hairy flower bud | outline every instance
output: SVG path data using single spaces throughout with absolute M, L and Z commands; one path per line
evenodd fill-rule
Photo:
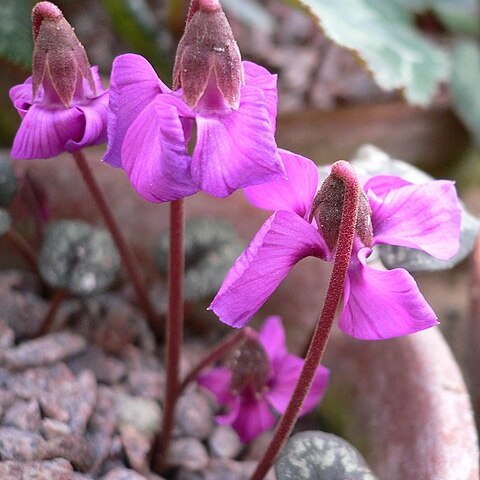
M 251 337 L 246 339 L 242 346 L 238 349 L 234 358 L 232 366 L 232 380 L 230 388 L 234 392 L 241 392 L 246 388 L 251 388 L 252 393 L 259 395 L 263 393 L 267 384 L 269 378 L 271 367 L 269 359 L 265 350 L 257 338 Z
M 355 172 L 348 162 L 342 161 L 338 161 L 332 167 L 331 174 L 325 179 L 320 189 L 315 196 L 311 212 L 310 221 L 315 217 L 320 231 L 327 244 L 331 250 L 335 249 L 338 239 L 343 210 L 345 189 L 345 183 Z M 373 235 L 371 220 L 371 211 L 369 202 L 363 191 L 359 190 L 357 194 L 359 195 L 356 228 L 356 233 L 364 245 L 372 247 Z
M 184 99 L 189 107 L 195 108 L 208 89 L 214 90 L 212 97 L 219 97 L 231 108 L 238 109 L 240 100 L 240 88 L 244 81 L 240 53 L 232 31 L 218 0 L 192 0 L 188 15 L 184 34 L 178 46 L 173 75 L 173 85 L 174 89 L 182 88 Z M 218 103 L 219 98 L 209 98 L 210 103 Z
M 33 99 L 37 95 L 39 88 L 42 84 L 51 84 L 55 92 L 64 106 L 69 107 L 77 88 L 82 88 L 82 77 L 86 79 L 93 94 L 97 94 L 88 59 L 85 51 L 74 32 L 74 30 L 66 20 L 59 8 L 52 3 L 45 1 L 34 6 L 32 13 L 32 25 L 34 45 L 32 75 Z

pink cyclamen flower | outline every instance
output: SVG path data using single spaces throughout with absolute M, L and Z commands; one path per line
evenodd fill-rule
M 433 311 L 421 294 L 414 280 L 406 270 L 400 268 L 387 271 L 370 268 L 366 262 L 375 244 L 389 244 L 419 249 L 439 259 L 448 259 L 458 251 L 461 213 L 453 181 L 434 181 L 420 185 L 414 185 L 398 177 L 379 175 L 366 180 L 363 187 L 371 212 L 371 235 L 366 244 L 356 235 L 343 296 L 343 308 L 340 314 L 339 325 L 342 330 L 353 337 L 364 339 L 380 339 L 404 335 L 436 325 L 437 319 Z M 318 187 L 318 170 L 313 162 L 303 157 L 281 150 L 289 180 L 283 180 L 245 189 L 245 193 L 252 204 L 260 208 L 275 211 L 264 224 L 245 251 L 232 267 L 210 307 L 224 323 L 241 328 L 265 302 L 297 262 L 310 255 L 327 261 L 333 259 L 333 252 L 320 232 L 315 218 L 311 219 L 312 208 Z
M 32 76 L 23 83 L 10 89 L 10 97 L 22 120 L 14 141 L 11 154 L 13 158 L 29 159 L 36 158 L 50 158 L 66 151 L 71 152 L 87 146 L 106 142 L 106 126 L 108 107 L 108 92 L 103 89 L 96 67 L 91 68 L 84 48 L 79 42 L 72 28 L 55 5 L 49 2 L 41 2 L 34 6 L 32 16 L 34 46 Z
M 249 442 L 260 434 L 274 425 L 278 414 L 283 414 L 287 407 L 304 363 L 302 359 L 288 352 L 285 341 L 285 335 L 280 317 L 272 316 L 266 319 L 262 328 L 254 338 L 248 339 L 240 349 L 234 363 L 229 367 L 217 367 L 199 377 L 198 383 L 213 393 L 218 403 L 226 408 L 226 413 L 216 417 L 218 423 L 231 425 L 237 432 L 243 442 Z M 329 375 L 329 370 L 320 365 L 317 370 L 311 389 L 301 411 L 301 415 L 308 413 L 319 403 L 325 391 Z
M 286 174 L 274 140 L 277 103 L 276 76 L 254 63 L 241 62 L 239 51 L 221 7 L 215 0 L 193 0 L 190 10 L 184 35 L 178 47 L 174 73 L 174 91 L 170 90 L 157 76 L 150 64 L 142 56 L 130 54 L 119 56 L 114 61 L 111 78 L 108 132 L 109 146 L 104 159 L 110 165 L 124 169 L 136 191 L 145 199 L 152 202 L 165 202 L 189 196 L 200 190 L 218 197 L 225 197 L 237 189 L 283 178 Z M 195 141 L 192 155 L 188 151 L 193 137 Z

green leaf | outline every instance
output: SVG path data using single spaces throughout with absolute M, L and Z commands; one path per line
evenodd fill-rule
M 480 145 L 480 47 L 471 41 L 463 41 L 454 48 L 452 56 L 451 79 L 451 90 L 454 107 L 457 113 L 469 129 L 478 145 Z
M 5 58 L 15 64 L 29 69 L 31 65 L 33 46 L 31 26 L 31 12 L 34 2 L 33 0 L 2 0 L 0 12 L 0 56 Z
M 355 51 L 364 62 L 378 84 L 386 90 L 402 89 L 407 100 L 412 104 L 427 105 L 436 90 L 438 82 L 448 77 L 448 63 L 446 54 L 434 44 L 423 37 L 415 30 L 412 17 L 407 9 L 391 1 L 379 0 L 343 0 L 336 2 L 329 0 L 298 0 L 315 17 L 327 36 L 339 45 Z

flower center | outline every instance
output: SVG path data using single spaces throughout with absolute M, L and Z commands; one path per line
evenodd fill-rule
M 232 369 L 232 378 L 230 386 L 231 392 L 237 394 L 240 392 L 251 393 L 257 398 L 262 396 L 268 388 L 267 384 L 270 376 L 271 365 L 268 356 L 260 342 L 255 338 L 247 338 L 243 344 L 237 351 L 232 362 L 231 371 Z

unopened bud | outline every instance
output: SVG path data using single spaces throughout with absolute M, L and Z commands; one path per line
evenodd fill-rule
M 233 109 L 238 109 L 240 100 L 240 88 L 243 83 L 243 70 L 240 53 L 232 31 L 218 0 L 192 0 L 188 15 L 184 34 L 178 46 L 173 75 L 173 89 L 182 88 L 185 101 L 191 108 L 195 108 L 211 82 L 216 87 L 226 103 Z
M 240 348 L 236 352 L 232 365 L 232 379 L 230 388 L 234 392 L 240 392 L 246 388 L 251 388 L 253 394 L 261 394 L 264 390 L 267 384 L 270 374 L 271 367 L 269 359 L 263 347 L 255 336 L 250 336 L 244 342 Z
M 331 250 L 334 250 L 337 245 L 343 211 L 345 190 L 345 182 L 356 175 L 354 170 L 346 161 L 340 161 L 333 164 L 331 173 L 324 181 L 314 200 L 311 212 L 310 221 L 315 217 L 319 229 L 324 239 Z M 360 188 L 357 193 L 358 197 L 358 204 L 356 226 L 356 233 L 365 246 L 372 246 L 373 234 L 371 220 L 371 210 L 369 202 L 363 191 Z
M 95 86 L 86 52 L 75 34 L 73 29 L 65 19 L 59 8 L 52 3 L 44 1 L 34 6 L 32 13 L 32 26 L 34 42 L 33 64 L 32 73 L 33 97 L 35 97 L 41 84 L 49 81 L 53 87 L 60 100 L 65 106 L 69 106 L 73 98 L 78 83 L 83 76 L 87 81 L 92 93 L 96 93 Z

